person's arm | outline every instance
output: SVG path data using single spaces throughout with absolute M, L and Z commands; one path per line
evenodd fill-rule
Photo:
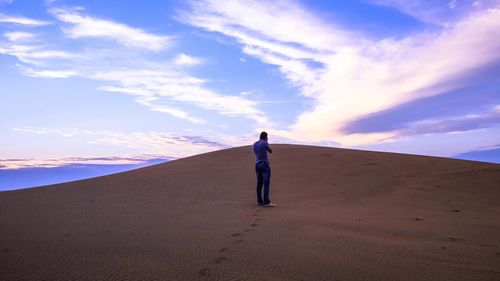
M 267 147 L 267 151 L 270 153 L 272 153 L 272 149 L 268 146 Z

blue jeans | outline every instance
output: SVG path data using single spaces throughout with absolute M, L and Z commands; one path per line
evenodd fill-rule
M 256 185 L 257 198 L 258 204 L 269 204 L 270 202 L 269 196 L 270 186 L 271 170 L 270 166 L 268 162 L 258 162 L 260 163 L 256 163 L 255 168 L 257 179 L 257 187 Z M 264 188 L 264 191 L 262 195 L 262 192 L 262 188 Z

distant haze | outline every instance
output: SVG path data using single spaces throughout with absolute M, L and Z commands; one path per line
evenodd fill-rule
M 90 164 L 76 164 L 58 167 L 48 168 L 40 168 L 6 169 L 0 171 L 0 191 L 12 190 L 24 188 L 36 187 L 46 185 L 66 182 L 96 177 L 135 169 L 169 161 L 164 159 L 159 159 L 155 160 L 150 160 L 141 164 L 110 164 L 106 165 Z

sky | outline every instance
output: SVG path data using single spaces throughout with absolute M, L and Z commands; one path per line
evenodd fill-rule
M 50 0 L 0 0 L 0 169 L 4 171 L 40 168 L 59 168 L 74 165 L 141 165 L 155 159 L 174 159 L 225 148 L 251 144 L 263 129 L 268 131 L 270 143 L 293 143 L 471 159 L 500 163 L 500 0 L 451 0 L 255 1 L 155 1 L 113 0 L 104 1 Z

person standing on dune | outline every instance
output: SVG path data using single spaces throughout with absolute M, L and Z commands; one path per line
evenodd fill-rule
M 268 158 L 268 152 L 272 154 L 272 150 L 269 146 L 268 141 L 268 136 L 267 132 L 263 131 L 260 135 L 260 139 L 253 144 L 253 149 L 256 159 L 255 168 L 257 179 L 257 184 L 256 188 L 257 196 L 257 201 L 259 206 L 270 207 L 276 207 L 276 204 L 272 203 L 269 198 L 271 170 Z

